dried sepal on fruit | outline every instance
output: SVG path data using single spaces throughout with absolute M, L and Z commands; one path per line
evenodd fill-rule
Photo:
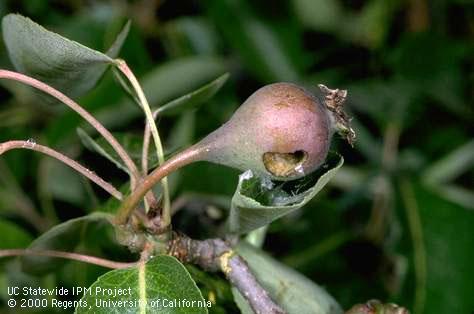
M 356 135 L 350 124 L 351 119 L 347 115 L 343 110 L 343 106 L 346 100 L 347 96 L 347 90 L 331 89 L 326 86 L 322 84 L 319 84 L 320 91 L 324 94 L 325 102 L 326 107 L 332 114 L 334 121 L 334 126 L 337 131 L 344 137 L 345 137 L 349 144 L 353 147 L 356 137 Z

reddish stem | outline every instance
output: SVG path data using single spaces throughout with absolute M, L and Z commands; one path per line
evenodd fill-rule
M 6 250 L 0 250 L 0 257 L 19 256 L 41 256 L 62 258 L 67 259 L 79 261 L 104 267 L 114 269 L 118 269 L 136 266 L 137 262 L 118 262 L 92 256 L 81 254 L 69 252 L 46 250 L 17 249 L 8 249 Z
M 40 145 L 33 142 L 27 141 L 15 140 L 17 141 L 11 141 L 0 143 L 0 155 L 7 151 L 14 149 L 30 149 L 45 154 L 54 158 L 62 162 L 72 168 L 86 177 L 95 183 L 116 198 L 122 200 L 123 196 L 121 192 L 116 189 L 109 183 L 104 180 L 93 172 L 81 165 L 77 162 L 62 154 L 46 146 Z
M 71 99 L 62 93 L 50 86 L 29 76 L 16 72 L 5 70 L 0 70 L 0 78 L 8 79 L 18 81 L 38 89 L 48 94 L 62 102 L 76 112 L 94 127 L 107 141 L 114 149 L 130 171 L 131 173 L 131 186 L 133 191 L 137 181 L 141 177 L 136 165 L 121 145 L 111 133 L 96 119 L 87 111 Z
M 193 162 L 201 160 L 202 154 L 204 148 L 194 145 L 172 157 L 152 172 L 141 181 L 136 188 L 123 202 L 117 213 L 116 220 L 116 224 L 125 224 L 133 211 L 144 196 L 151 188 L 172 172 L 180 168 Z

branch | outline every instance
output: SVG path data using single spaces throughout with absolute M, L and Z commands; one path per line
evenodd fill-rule
M 5 250 L 0 250 L 0 258 L 4 257 L 15 256 L 41 256 L 62 258 L 67 259 L 79 261 L 100 266 L 113 269 L 127 268 L 128 267 L 136 266 L 137 262 L 118 262 L 96 257 L 87 255 L 69 252 L 46 250 L 17 249 L 7 249 Z
M 238 290 L 248 302 L 253 310 L 257 314 L 282 314 L 286 312 L 271 299 L 266 290 L 260 285 L 243 258 L 236 253 L 227 243 L 220 239 L 194 240 L 186 236 L 174 234 L 172 241 L 170 243 L 169 254 L 177 258 L 185 263 L 194 263 L 209 271 L 222 271 L 226 277 Z
M 93 172 L 81 165 L 77 162 L 62 154 L 46 146 L 40 145 L 30 141 L 25 141 L 18 140 L 14 141 L 11 141 L 0 143 L 0 155 L 7 151 L 14 149 L 30 149 L 45 154 L 54 158 L 62 162 L 83 175 L 95 183 L 113 196 L 119 200 L 122 200 L 123 196 L 121 192 L 116 189 L 109 183 L 104 180 Z
M 33 78 L 16 72 L 4 70 L 0 70 L 0 78 L 8 79 L 18 81 L 38 89 L 48 94 L 62 102 L 76 112 L 95 128 L 107 141 L 114 149 L 130 171 L 131 173 L 131 183 L 132 191 L 135 187 L 137 182 L 141 177 L 136 165 L 121 145 L 111 133 L 96 119 L 87 111 L 71 99 L 62 93 L 50 86 Z

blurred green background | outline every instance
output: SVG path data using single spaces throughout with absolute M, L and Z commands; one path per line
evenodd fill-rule
M 346 163 L 332 182 L 305 208 L 272 224 L 263 247 L 275 257 L 300 271 L 329 291 L 344 308 L 375 298 L 404 305 L 414 313 L 472 313 L 474 309 L 474 23 L 474 2 L 469 0 L 279 0 L 269 1 L 257 0 L 161 1 L 155 0 L 117 1 L 25 1 L 1 0 L 0 15 L 19 12 L 53 31 L 100 51 L 107 49 L 127 19 L 132 19 L 132 28 L 120 54 L 140 78 L 152 106 L 158 106 L 199 87 L 226 72 L 231 72 L 230 80 L 213 99 L 194 112 L 160 117 L 159 128 L 168 149 L 173 152 L 196 141 L 226 121 L 243 100 L 264 84 L 280 81 L 296 82 L 315 92 L 317 83 L 349 90 L 348 107 L 359 139 L 353 149 L 336 135 L 332 149 L 344 155 Z M 26 247 L 30 241 L 52 225 L 106 207 L 107 195 L 66 167 L 30 151 L 12 151 L 0 158 L 0 240 L 10 237 L 17 247 Z M 29 88 L 10 82 L 0 81 L 0 141 L 30 138 L 70 155 L 119 187 L 128 177 L 105 159 L 85 149 L 76 133 L 76 128 L 85 126 L 77 115 L 63 106 L 46 102 Z M 238 171 L 203 163 L 187 167 L 171 178 L 173 200 L 179 200 L 182 208 L 174 218 L 174 227 L 196 237 L 211 236 L 225 215 L 238 179 Z M 93 91 L 78 100 L 115 133 L 126 134 L 130 139 L 142 135 L 144 121 L 139 109 L 133 104 L 108 72 Z M 0 261 L 0 310 L 6 307 L 6 287 L 15 284 L 51 286 L 88 286 L 104 269 L 70 262 L 53 274 L 35 277 L 22 272 L 16 260 Z M 216 313 L 237 312 L 226 284 L 219 276 L 206 274 L 193 267 L 192 272 L 204 292 L 217 291 Z M 105 236 L 96 229 L 81 238 L 78 250 L 115 259 L 126 258 L 127 252 L 109 247 Z M 12 69 L 4 44 L 0 43 L 0 68 Z

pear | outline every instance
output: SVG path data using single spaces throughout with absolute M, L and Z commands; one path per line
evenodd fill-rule
M 229 121 L 200 141 L 195 145 L 201 148 L 201 159 L 243 170 L 251 170 L 256 174 L 269 176 L 273 179 L 280 180 L 289 180 L 299 178 L 317 169 L 326 159 L 332 135 L 332 122 L 329 111 L 319 100 L 310 93 L 297 85 L 289 83 L 276 83 L 262 87 L 251 95 L 232 116 Z
M 233 167 L 243 171 L 250 170 L 257 175 L 266 176 L 274 180 L 286 181 L 299 178 L 314 171 L 324 162 L 329 150 L 332 135 L 336 131 L 345 136 L 351 146 L 356 136 L 350 125 L 350 120 L 342 109 L 347 95 L 347 90 L 330 89 L 323 85 L 318 85 L 325 99 L 320 101 L 306 90 L 291 83 L 275 83 L 263 87 L 255 92 L 246 100 L 226 123 L 194 145 L 180 152 L 152 171 L 123 202 L 116 221 L 119 225 L 126 222 L 131 212 L 145 195 L 155 184 L 174 171 L 196 161 L 207 161 Z

